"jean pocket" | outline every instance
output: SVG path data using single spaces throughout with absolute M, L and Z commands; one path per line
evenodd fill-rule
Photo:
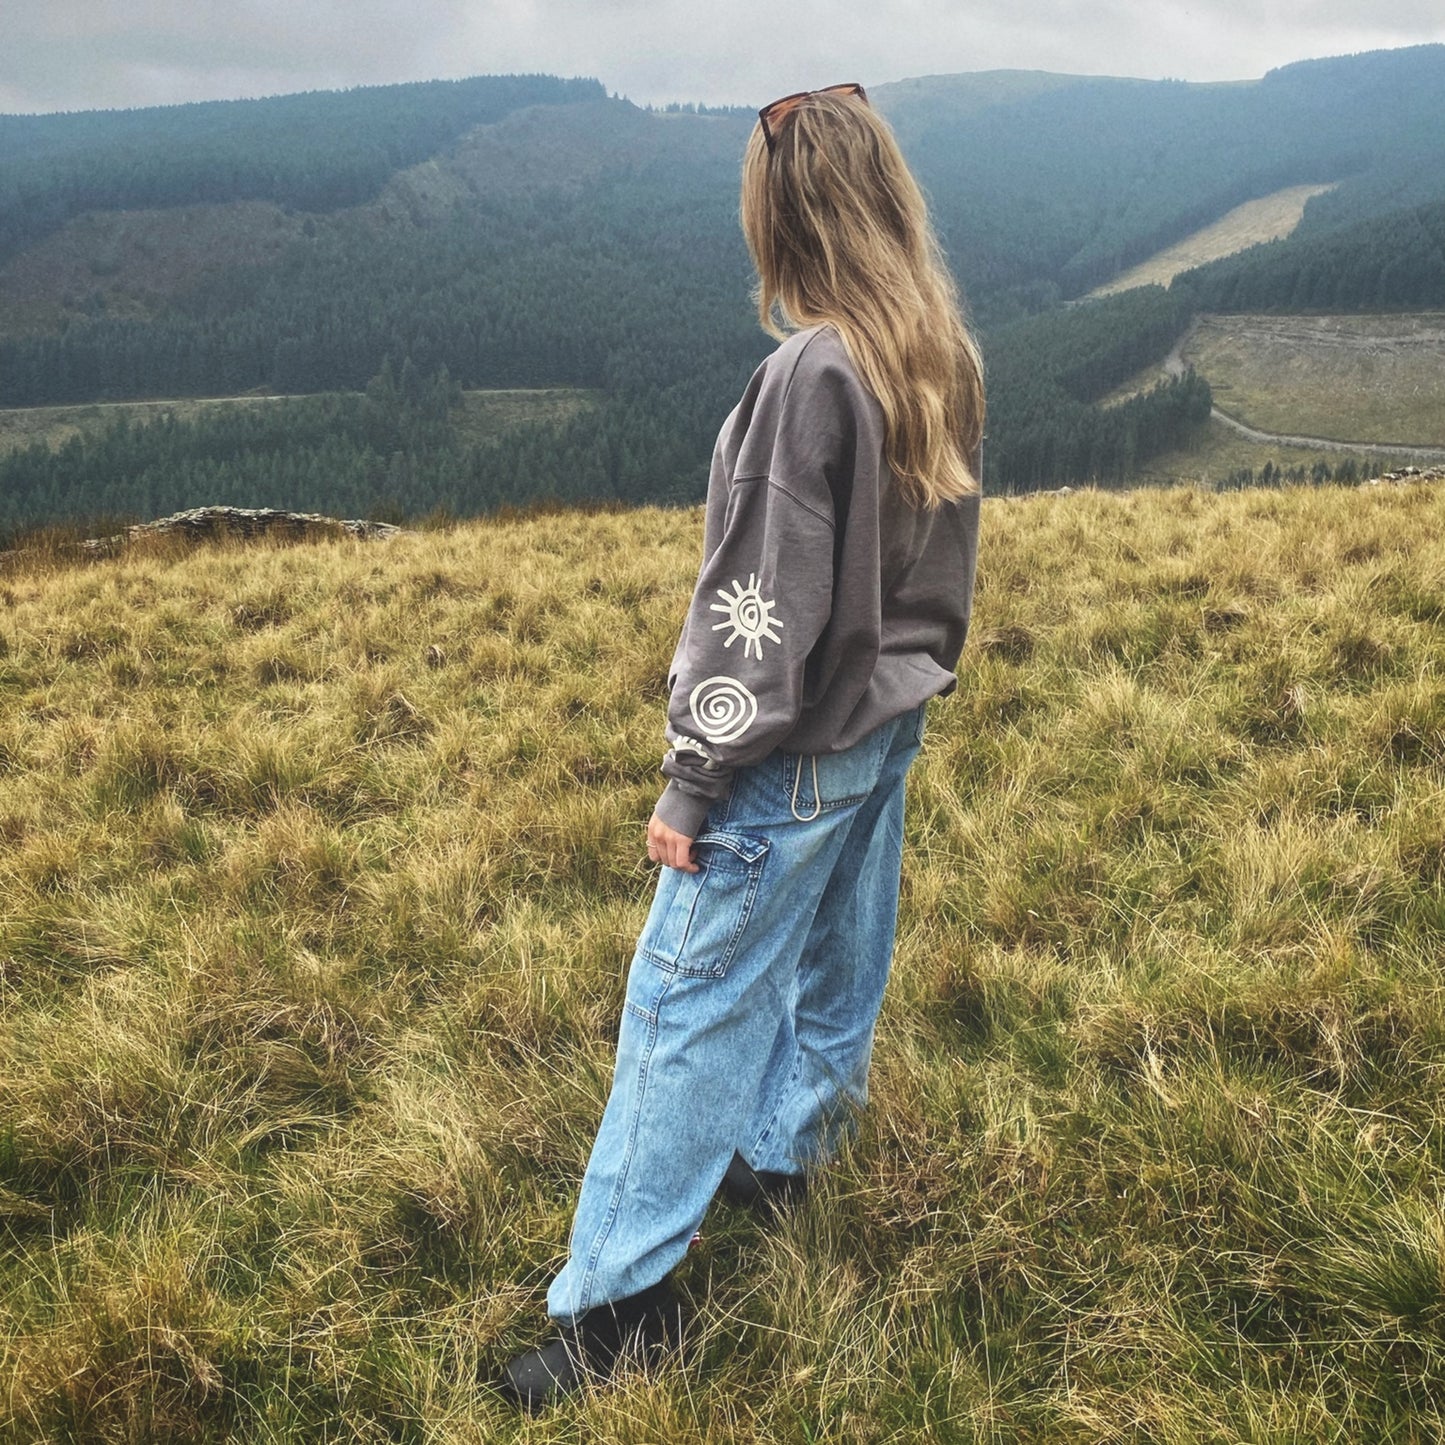
M 736 833 L 708 830 L 693 840 L 698 872 L 665 868 L 638 948 L 657 967 L 678 974 L 700 977 L 722 977 L 727 971 L 751 914 L 769 847 L 767 840 Z
M 914 742 L 921 747 L 924 740 L 926 721 L 927 702 L 926 701 L 917 708 L 912 730 Z
M 779 779 L 785 799 L 799 821 L 809 821 L 824 811 L 856 805 L 868 797 L 877 784 L 882 761 L 882 749 L 887 740 L 883 735 L 891 730 L 885 727 L 874 731 L 849 748 L 839 753 L 814 755 L 779 752 Z

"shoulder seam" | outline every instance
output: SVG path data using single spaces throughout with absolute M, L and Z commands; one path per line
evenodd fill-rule
M 769 474 L 753 474 L 734 478 L 731 484 L 735 487 L 747 484 L 763 483 L 787 497 L 797 505 L 816 517 L 831 529 L 835 529 L 835 523 L 833 519 L 800 496 L 786 484 Z
M 792 500 L 795 504 L 820 520 L 831 530 L 836 530 L 834 520 L 795 493 L 785 484 L 770 476 L 767 480 L 770 487 Z

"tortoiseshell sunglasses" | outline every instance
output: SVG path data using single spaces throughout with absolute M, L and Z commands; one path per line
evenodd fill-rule
M 856 83 L 846 83 L 829 86 L 821 89 L 796 92 L 774 101 L 759 111 L 759 118 L 769 155 L 774 153 L 776 132 L 781 123 L 798 109 L 802 102 L 814 95 L 841 95 L 856 96 L 867 104 L 867 97 L 863 85 Z

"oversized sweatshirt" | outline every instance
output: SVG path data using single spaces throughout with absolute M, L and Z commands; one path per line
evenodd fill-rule
M 902 497 L 884 455 L 885 430 L 881 406 L 860 379 L 838 332 L 827 324 L 793 334 L 760 366 L 719 434 L 710 469 L 701 571 L 670 667 L 664 774 L 669 780 L 656 808 L 660 819 L 687 837 L 699 835 L 711 805 L 728 794 L 735 771 L 781 749 L 801 755 L 841 752 L 890 719 L 952 688 L 969 621 L 976 565 L 980 499 L 975 495 L 931 509 L 911 507 Z

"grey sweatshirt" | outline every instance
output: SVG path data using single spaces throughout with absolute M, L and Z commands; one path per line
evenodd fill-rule
M 826 324 L 793 334 L 761 365 L 722 428 L 712 460 L 706 505 L 702 568 L 670 669 L 664 774 L 669 780 L 656 808 L 661 820 L 687 837 L 698 836 L 711 805 L 728 794 L 734 772 L 779 748 L 802 755 L 842 752 L 882 723 L 957 685 L 954 668 L 966 636 L 975 577 L 979 497 L 915 511 L 900 496 L 885 458 L 882 408 L 860 379 L 837 331 Z

